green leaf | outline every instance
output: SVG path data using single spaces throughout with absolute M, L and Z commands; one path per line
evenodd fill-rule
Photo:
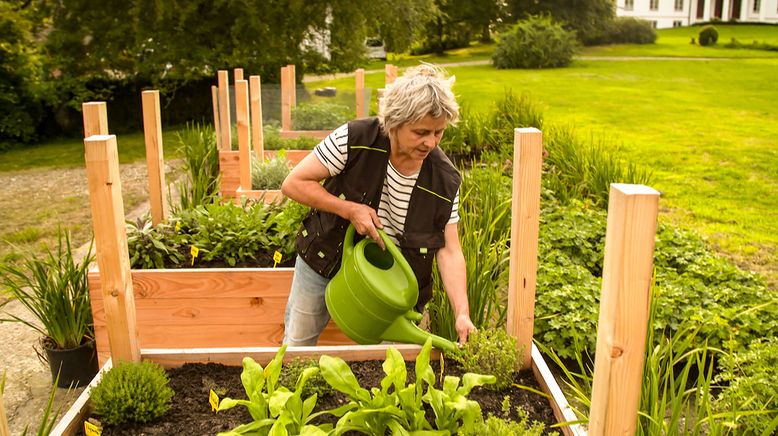
M 319 367 L 324 378 L 333 388 L 347 395 L 349 398 L 360 401 L 370 401 L 370 394 L 365 389 L 361 388 L 356 378 L 348 365 L 341 358 L 322 355 L 319 361 Z

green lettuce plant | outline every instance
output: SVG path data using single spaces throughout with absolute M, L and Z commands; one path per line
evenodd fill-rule
M 265 368 L 248 356 L 242 360 L 243 369 L 241 378 L 248 400 L 225 398 L 220 401 L 218 411 L 226 410 L 239 405 L 246 407 L 254 420 L 250 423 L 241 425 L 227 432 L 218 433 L 222 436 L 251 435 L 326 435 L 331 426 L 324 425 L 320 427 L 310 424 L 311 420 L 326 412 L 312 413 L 318 398 L 316 393 L 303 399 L 302 394 L 306 382 L 319 371 L 317 367 L 310 367 L 303 370 L 296 383 L 295 390 L 291 391 L 279 383 L 283 359 L 287 346 L 283 345 Z
M 468 400 L 467 396 L 474 387 L 496 382 L 494 376 L 468 373 L 463 376 L 461 387 L 459 377 L 445 376 L 443 383 L 443 390 L 434 388 L 435 375 L 429 364 L 432 341 L 428 338 L 415 362 L 416 382 L 406 385 L 407 371 L 401 353 L 391 346 L 387 351 L 387 356 L 382 366 L 386 375 L 382 380 L 380 388 L 365 389 L 360 386 L 349 366 L 342 359 L 323 355 L 318 362 L 325 380 L 335 389 L 345 394 L 349 399 L 349 403 L 333 412 L 337 416 L 342 415 L 335 428 L 334 434 L 339 435 L 349 431 L 359 431 L 363 433 L 382 435 L 388 430 L 397 435 L 423 434 L 428 435 L 445 435 L 472 430 L 475 424 L 482 420 L 480 405 L 476 401 Z M 434 411 L 436 431 L 427 420 L 422 403 L 428 403 Z

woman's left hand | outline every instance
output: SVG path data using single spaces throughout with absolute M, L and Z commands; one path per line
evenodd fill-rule
M 461 314 L 457 316 L 455 323 L 455 327 L 459 338 L 459 343 L 462 344 L 466 343 L 468 338 L 469 333 L 476 330 L 476 328 L 467 314 Z

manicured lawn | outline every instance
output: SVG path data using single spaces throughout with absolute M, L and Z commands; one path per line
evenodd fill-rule
M 723 47 L 734 38 L 742 44 L 748 45 L 755 41 L 778 46 L 778 26 L 754 25 L 715 25 L 720 34 L 717 44 L 711 46 L 703 47 L 697 43 L 691 44 L 692 37 L 697 42 L 701 26 L 683 27 L 659 30 L 655 44 L 647 45 L 633 45 L 625 44 L 585 48 L 581 54 L 585 56 L 658 56 L 681 57 L 703 57 L 762 58 L 766 57 L 778 58 L 778 51 L 755 50 L 749 49 L 734 49 Z
M 38 145 L 9 151 L 0 155 L 0 172 L 37 168 L 72 168 L 84 166 L 84 144 L 82 139 L 73 138 L 56 140 Z M 137 132 L 117 135 L 117 143 L 120 163 L 128 163 L 145 159 L 145 145 L 143 132 Z M 163 149 L 166 158 L 178 157 L 176 151 L 179 145 L 176 135 L 177 129 L 165 129 L 163 133 Z
M 508 89 L 518 94 L 525 93 L 541 104 L 547 125 L 572 125 L 582 135 L 621 148 L 625 157 L 654 169 L 655 187 L 662 191 L 663 220 L 671 220 L 700 231 L 725 252 L 731 254 L 741 263 L 767 273 L 774 287 L 778 281 L 778 178 L 778 89 L 773 85 L 778 59 L 723 59 L 719 60 L 577 61 L 569 68 L 546 70 L 497 70 L 488 65 L 447 68 L 457 79 L 455 88 L 461 101 L 476 109 L 486 109 Z M 309 87 L 328 86 L 353 87 L 353 78 L 336 81 L 308 83 Z M 376 88 L 382 86 L 383 74 L 368 74 L 366 80 L 367 86 Z

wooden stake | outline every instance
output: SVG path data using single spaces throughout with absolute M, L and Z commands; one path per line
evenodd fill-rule
M 159 92 L 155 90 L 142 92 L 142 102 L 145 144 L 149 186 L 150 205 L 152 221 L 154 226 L 165 220 L 168 212 L 167 197 L 163 194 L 166 186 L 164 167 L 163 142 L 161 127 L 161 118 Z
M 219 105 L 220 124 L 219 128 L 221 135 L 220 150 L 231 150 L 231 123 L 230 110 L 229 87 L 228 71 L 224 70 L 219 70 L 218 75 Z
M 292 129 L 291 112 L 289 89 L 288 67 L 281 67 L 281 82 L 280 86 L 281 98 L 281 113 L 282 131 L 288 131 Z
M 84 139 L 94 135 L 105 135 L 109 134 L 107 118 L 107 108 L 105 102 L 88 102 L 82 104 L 82 112 L 84 127 Z
M 217 149 L 221 149 L 221 133 L 220 128 L 219 107 L 218 86 L 211 86 L 212 100 L 213 109 L 214 125 L 214 129 L 216 137 L 216 141 Z
M 386 64 L 385 67 L 385 87 L 392 83 L 396 80 L 398 73 L 398 71 L 397 66 L 390 64 Z
M 653 252 L 657 221 L 659 192 L 649 187 L 640 185 L 612 184 L 610 190 L 602 284 L 589 429 L 589 435 L 634 434 L 641 390 L 646 334 L 649 315 Z
M 245 80 L 238 80 L 235 85 L 235 89 L 237 129 L 239 145 L 239 150 L 240 162 L 239 166 L 240 176 L 240 187 L 245 190 L 251 190 L 251 163 L 250 142 L 249 97 L 248 82 Z
M 355 72 L 355 88 L 356 110 L 356 118 L 366 118 L 365 94 L 364 69 L 359 68 Z
M 250 103 L 251 125 L 253 147 L 255 151 L 256 158 L 261 162 L 264 160 L 264 148 L 263 125 L 262 114 L 261 91 L 261 83 L 260 76 L 255 75 L 249 77 L 250 93 Z
M 542 133 L 536 128 L 516 128 L 514 138 L 514 145 L 511 234 L 508 299 L 507 328 L 508 333 L 517 338 L 517 347 L 521 354 L 521 367 L 526 370 L 531 364 L 531 348 L 533 335 L 537 264 L 542 156 Z
M 290 108 L 294 108 L 296 105 L 296 70 L 294 64 L 289 64 L 287 67 L 288 80 L 288 84 L 290 93 L 289 94 L 290 102 L 289 100 Z
M 135 318 L 135 304 L 128 251 L 116 139 L 115 135 L 96 135 L 85 139 L 85 156 L 97 258 L 100 272 L 112 361 L 140 361 L 140 351 Z
M 244 80 L 244 75 L 243 77 L 244 71 L 242 68 L 235 68 L 234 71 L 234 78 L 236 85 L 238 81 L 243 80 Z

